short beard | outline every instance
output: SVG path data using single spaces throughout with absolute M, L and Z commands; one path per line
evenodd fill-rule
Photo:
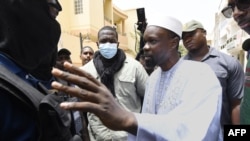
M 153 68 L 157 65 L 153 58 L 152 58 L 145 60 L 145 63 L 146 67 L 151 68 Z

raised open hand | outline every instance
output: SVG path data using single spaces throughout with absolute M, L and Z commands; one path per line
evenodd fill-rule
M 64 66 L 69 72 L 65 72 L 55 68 L 52 70 L 52 74 L 56 77 L 77 85 L 78 87 L 67 86 L 57 82 L 52 82 L 52 87 L 60 91 L 70 94 L 72 96 L 78 97 L 82 101 L 78 102 L 65 102 L 60 105 L 63 109 L 80 110 L 86 112 L 91 112 L 98 116 L 105 126 L 109 127 L 110 129 L 117 130 L 124 130 L 135 134 L 137 130 L 137 122 L 133 113 L 130 112 L 121 107 L 108 89 L 100 82 L 90 74 L 71 64 L 65 61 Z

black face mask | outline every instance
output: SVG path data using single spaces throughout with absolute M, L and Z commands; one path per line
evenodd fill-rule
M 2 52 L 13 59 L 19 66 L 39 79 L 43 80 L 47 80 L 52 77 L 51 72 L 52 67 L 55 65 L 57 53 L 57 45 L 61 32 L 60 26 L 58 22 L 50 16 L 48 4 L 46 0 L 1 0 L 0 3 L 0 52 Z

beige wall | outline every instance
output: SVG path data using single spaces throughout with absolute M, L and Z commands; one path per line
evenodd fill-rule
M 84 39 L 83 46 L 87 45 L 92 47 L 96 52 L 97 49 L 96 44 L 96 40 L 97 32 L 104 24 L 103 3 L 103 1 L 99 0 L 83 0 L 83 13 L 81 14 L 75 15 L 74 6 L 74 1 L 70 0 L 60 0 L 61 5 L 63 10 L 60 12 L 58 17 L 57 18 L 61 26 L 62 32 L 59 43 L 58 42 L 58 47 L 63 47 L 69 49 L 71 52 L 71 56 L 73 64 L 79 66 L 81 65 L 80 54 L 80 38 L 79 36 L 81 32 Z M 87 35 L 89 36 L 90 40 L 86 39 Z
M 70 16 L 71 18 L 70 13 L 71 13 L 73 9 L 71 7 L 74 5 L 70 6 L 64 6 L 69 4 L 68 1 L 69 0 L 60 0 L 60 4 L 62 5 L 62 10 L 59 14 L 57 18 L 57 19 L 60 23 L 61 24 L 61 28 L 62 30 L 69 29 L 70 29 L 70 20 L 71 22 Z
M 61 5 L 63 10 L 59 14 L 57 19 L 61 25 L 62 32 L 60 40 L 58 47 L 68 48 L 72 53 L 71 56 L 74 65 L 81 66 L 81 61 L 79 57 L 80 53 L 80 40 L 79 36 L 81 32 L 84 39 L 83 46 L 88 45 L 92 47 L 96 52 L 97 48 L 96 44 L 97 38 L 97 33 L 99 29 L 105 25 L 109 25 L 112 26 L 115 19 L 118 24 L 118 36 L 120 44 L 119 48 L 123 49 L 126 53 L 135 56 L 134 49 L 134 41 L 129 41 L 132 43 L 128 44 L 130 33 L 128 34 L 127 30 L 131 31 L 131 26 L 127 29 L 124 21 L 127 19 L 126 13 L 117 9 L 113 10 L 112 4 L 112 0 L 82 0 L 83 4 L 83 13 L 81 14 L 75 15 L 74 6 L 74 1 L 70 0 L 60 0 Z M 135 13 L 131 14 L 134 16 Z M 114 17 L 114 12 L 116 13 Z M 89 37 L 87 41 L 87 36 Z
M 104 9 L 103 2 L 102 2 L 103 0 L 88 0 L 90 1 L 89 8 L 90 14 L 89 12 L 90 18 L 90 24 L 89 22 L 91 29 L 95 29 L 93 30 L 98 31 L 100 28 L 101 27 L 104 25 L 104 11 L 103 13 Z M 101 1 L 101 3 L 99 2 Z
M 73 64 L 77 66 L 81 66 L 80 53 L 80 41 L 79 37 L 73 36 L 66 33 L 62 33 L 61 36 L 60 40 L 58 44 L 58 48 L 66 48 L 71 51 L 71 57 Z M 83 42 L 83 46 L 91 46 L 94 50 L 95 52 L 97 49 L 97 47 L 95 42 L 90 42 L 86 40 Z

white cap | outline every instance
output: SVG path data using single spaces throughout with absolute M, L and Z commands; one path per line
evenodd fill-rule
M 181 39 L 182 31 L 182 23 L 177 19 L 173 17 L 169 16 L 151 16 L 151 17 L 147 19 L 147 24 L 148 22 L 147 26 L 158 26 L 164 28 L 173 32 L 177 34 Z

